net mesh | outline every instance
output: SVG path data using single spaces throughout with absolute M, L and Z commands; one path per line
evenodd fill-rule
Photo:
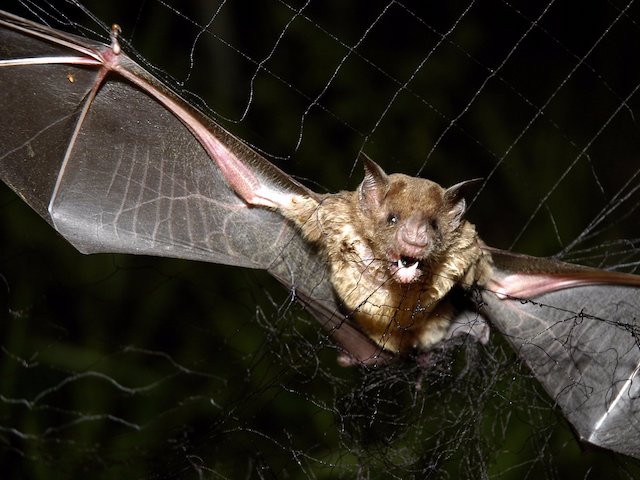
M 343 368 L 336 364 L 336 350 L 316 323 L 280 285 L 263 272 L 174 260 L 112 255 L 81 256 L 4 186 L 0 203 L 2 297 L 0 338 L 0 455 L 3 472 L 12 478 L 591 478 L 638 478 L 638 460 L 580 445 L 562 414 L 497 331 L 486 346 L 464 341 L 434 350 L 428 370 L 410 360 L 379 369 Z M 356 155 L 363 149 L 387 170 L 425 176 L 447 186 L 475 176 L 485 179 L 467 213 L 489 246 L 637 273 L 640 254 L 637 209 L 640 202 L 638 107 L 640 82 L 638 5 L 635 1 L 459 2 L 339 1 L 191 2 L 145 1 L 22 1 L 3 5 L 12 12 L 70 32 L 108 41 L 108 24 L 121 24 L 126 52 L 237 136 L 314 190 L 324 192 L 354 188 L 362 177 Z

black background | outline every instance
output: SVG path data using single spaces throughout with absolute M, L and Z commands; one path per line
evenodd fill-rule
M 336 367 L 334 352 L 313 320 L 288 300 L 287 292 L 261 272 L 175 260 L 113 255 L 81 256 L 4 186 L 0 198 L 0 273 L 3 279 L 0 367 L 0 464 L 16 478 L 173 478 L 284 478 L 425 477 L 568 478 L 627 478 L 638 472 L 638 462 L 591 449 L 582 451 L 565 422 L 496 333 L 488 347 L 462 349 L 443 360 L 443 370 L 429 373 L 421 390 L 415 390 L 419 374 L 411 364 L 373 372 Z M 622 204 L 615 197 L 638 170 L 638 95 L 630 95 L 640 84 L 638 7 L 620 2 L 437 2 L 224 2 L 86 2 L 86 8 L 105 23 L 120 23 L 128 52 L 136 52 L 189 99 L 286 171 L 320 192 L 356 187 L 361 177 L 357 154 L 362 149 L 389 171 L 419 174 L 447 185 L 469 178 L 486 178 L 468 213 L 487 244 L 536 255 L 554 255 L 568 247 L 609 204 L 617 205 L 595 237 L 563 253 L 568 259 L 598 265 L 632 263 L 638 256 L 637 194 Z M 46 20 L 52 26 L 106 41 L 109 32 L 78 9 L 61 1 L 34 7 L 10 4 L 10 12 Z

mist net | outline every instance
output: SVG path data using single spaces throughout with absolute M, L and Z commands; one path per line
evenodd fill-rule
M 0 462 L 3 478 L 533 478 L 640 478 L 638 459 L 581 444 L 555 401 L 538 383 L 520 355 L 494 327 L 487 345 L 463 341 L 433 351 L 428 368 L 412 359 L 379 368 L 339 367 L 334 344 L 290 292 L 264 272 L 197 262 L 108 254 L 82 256 L 3 184 L 0 206 L 0 267 L 2 298 L 0 332 Z M 639 192 L 640 10 L 636 2 L 623 0 L 522 2 L 466 0 L 462 2 L 270 0 L 266 1 L 19 1 L 3 5 L 8 11 L 65 31 L 107 42 L 111 23 L 120 24 L 125 52 L 219 123 L 308 187 L 323 193 L 355 188 L 363 176 L 357 153 L 362 150 L 389 171 L 424 176 L 446 186 L 478 176 L 485 180 L 468 201 L 468 217 L 489 246 L 634 274 L 640 261 Z M 600 319 L 637 339 L 637 317 Z M 626 353 L 612 347 L 614 360 Z M 590 313 L 575 311 L 573 319 Z

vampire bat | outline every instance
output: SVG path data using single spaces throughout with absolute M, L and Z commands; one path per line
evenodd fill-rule
M 567 416 L 582 440 L 640 458 L 640 420 L 637 373 L 640 368 L 640 349 L 637 343 L 640 277 L 602 271 L 487 248 L 463 215 L 466 207 L 464 193 L 469 181 L 445 189 L 432 181 L 397 174 L 387 175 L 376 163 L 364 157 L 365 176 L 357 191 L 320 195 L 301 185 L 186 102 L 121 52 L 115 26 L 110 47 L 1 13 L 0 104 L 6 121 L 0 132 L 0 176 L 26 202 L 82 253 L 117 252 L 184 258 L 267 270 L 292 291 L 341 347 L 343 364 L 382 364 L 416 350 L 426 350 L 461 331 L 485 338 L 483 317 L 502 333 Z M 472 309 L 460 310 L 454 296 L 461 291 L 480 292 Z

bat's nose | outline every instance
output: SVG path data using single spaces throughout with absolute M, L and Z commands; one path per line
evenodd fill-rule
M 429 238 L 427 224 L 419 215 L 412 215 L 406 222 L 399 231 L 400 239 L 404 242 L 412 246 L 422 248 L 427 245 Z

